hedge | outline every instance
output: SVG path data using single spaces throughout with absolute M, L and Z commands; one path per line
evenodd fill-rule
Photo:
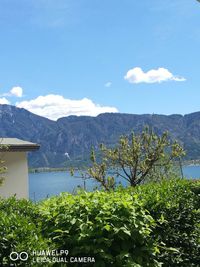
M 26 251 L 30 253 L 34 250 L 52 249 L 63 250 L 69 250 L 69 256 L 86 256 L 95 258 L 95 264 L 75 264 L 71 266 L 123 266 L 146 267 L 150 266 L 177 267 L 186 267 L 199 266 L 200 258 L 200 181 L 196 183 L 178 179 L 172 179 L 158 183 L 151 183 L 133 188 L 119 188 L 115 191 L 111 192 L 98 191 L 87 193 L 82 191 L 75 195 L 65 193 L 48 199 L 36 204 L 23 200 L 12 198 L 6 200 L 0 199 L 0 266 L 13 266 L 9 256 L 12 251 Z M 25 262 L 17 261 L 15 266 L 24 266 Z M 32 266 L 32 256 L 26 264 Z M 52 265 L 46 263 L 45 266 Z
M 11 264 L 15 263 L 15 266 L 24 266 L 25 262 L 18 260 L 14 262 L 9 258 L 10 252 L 19 252 L 26 251 L 30 255 L 26 264 L 31 264 L 32 260 L 31 253 L 34 250 L 48 249 L 50 245 L 47 241 L 47 239 L 42 236 L 42 230 L 40 226 L 40 219 L 38 215 L 38 210 L 37 206 L 26 200 L 17 200 L 13 197 L 6 200 L 1 199 L 0 202 L 0 259 L 0 266 L 14 266 Z
M 137 199 L 137 196 L 132 195 L 125 191 L 111 192 L 97 192 L 92 193 L 82 192 L 75 196 L 68 194 L 64 194 L 59 197 L 49 199 L 43 202 L 40 206 L 41 217 L 43 218 L 43 229 L 45 236 L 52 239 L 58 249 L 68 249 L 71 256 L 86 256 L 95 258 L 95 266 L 99 267 L 110 266 L 160 266 L 154 258 L 158 250 L 156 242 L 150 237 L 155 226 L 154 219 L 150 216 L 148 211 L 145 211 L 141 204 Z
M 163 263 L 163 267 L 181 267 L 200 266 L 200 193 L 200 182 L 193 183 L 187 180 L 171 179 L 171 180 L 160 183 L 149 184 L 138 188 L 137 193 L 144 205 L 156 222 L 156 226 L 153 231 L 152 238 L 158 241 L 161 245 L 160 254 L 158 254 L 158 261 Z

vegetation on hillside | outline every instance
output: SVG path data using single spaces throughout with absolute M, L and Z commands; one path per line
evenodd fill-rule
M 115 113 L 117 114 L 102 114 L 96 117 L 79 116 L 81 117 L 71 116 L 54 121 L 49 120 L 13 106 L 5 105 L 0 105 L 0 110 L 1 114 L 0 121 L 0 135 L 6 137 L 14 136 L 21 139 L 41 144 L 40 150 L 29 154 L 29 166 L 34 168 L 41 167 L 56 167 L 83 166 L 89 157 L 91 146 L 97 149 L 100 143 L 104 143 L 107 147 L 111 147 L 117 144 L 118 140 L 121 135 L 128 135 L 133 131 L 137 134 L 142 132 L 144 125 L 147 125 L 154 130 L 156 134 L 160 134 L 166 131 L 170 132 L 170 136 L 179 142 L 187 153 L 186 159 L 200 159 L 200 112 L 193 113 L 186 115 L 164 115 L 148 114 L 140 115 Z

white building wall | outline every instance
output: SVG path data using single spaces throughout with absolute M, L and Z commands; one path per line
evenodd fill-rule
M 26 152 L 1 152 L 0 155 L 0 159 L 4 161 L 3 165 L 7 167 L 7 169 L 6 173 L 1 175 L 1 176 L 5 177 L 3 183 L 0 187 L 0 196 L 3 197 L 9 197 L 16 194 L 17 199 L 18 198 L 24 198 L 28 199 L 29 194 L 28 181 L 28 168 L 27 163 Z

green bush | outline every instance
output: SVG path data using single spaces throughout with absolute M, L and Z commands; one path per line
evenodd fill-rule
M 48 247 L 47 241 L 42 237 L 41 232 L 42 232 L 39 223 L 37 223 L 38 217 L 37 206 L 28 201 L 24 200 L 17 200 L 13 197 L 5 200 L 0 199 L 0 231 L 1 235 L 0 240 L 0 266 L 14 266 L 11 264 L 15 264 L 15 266 L 23 266 L 29 264 L 32 260 L 31 254 L 33 250 L 38 250 L 47 249 Z M 19 260 L 14 262 L 10 260 L 9 256 L 11 252 L 17 252 L 19 253 L 23 251 L 27 252 L 29 255 L 28 261 L 24 262 Z
M 164 267 L 179 267 L 200 266 L 200 197 L 199 193 L 200 185 L 199 183 L 192 183 L 189 181 L 185 180 L 171 179 L 173 180 L 164 181 L 160 183 L 149 184 L 137 188 L 137 192 L 144 204 L 144 206 L 150 213 L 157 223 L 151 237 L 161 244 L 160 251 L 157 259 L 162 262 Z
M 200 207 L 200 180 L 192 180 L 190 183 L 190 188 L 192 192 L 196 195 L 198 200 L 197 199 L 198 203 L 197 201 L 198 204 L 198 207 Z
M 91 193 L 80 192 L 76 195 L 66 194 L 51 198 L 35 205 L 29 201 L 12 198 L 6 200 L 0 199 L 0 266 L 13 266 L 9 256 L 12 251 L 27 251 L 30 256 L 28 262 L 16 262 L 16 266 L 37 266 L 32 263 L 31 251 L 35 251 L 56 249 L 69 250 L 69 257 L 82 256 L 94 257 L 96 262 L 92 266 L 120 266 L 146 267 L 150 266 L 177 267 L 198 267 L 200 260 L 200 182 L 191 182 L 184 180 L 173 179 L 157 183 L 151 183 L 133 188 L 120 188 L 113 192 L 98 191 Z M 73 264 L 74 267 L 83 265 Z M 89 263 L 84 266 L 91 266 Z
M 155 226 L 153 218 L 143 209 L 136 196 L 132 196 L 128 191 L 118 192 L 98 192 L 88 193 L 82 192 L 75 196 L 68 194 L 64 194 L 59 197 L 55 197 L 44 201 L 40 206 L 40 210 L 43 221 L 43 229 L 45 236 L 53 240 L 57 249 L 68 249 L 71 256 L 86 256 L 94 257 L 96 262 L 94 266 L 100 267 L 109 266 L 139 266 L 143 267 L 148 266 L 160 266 L 155 260 L 155 256 L 157 249 L 155 242 L 151 237 L 152 230 Z

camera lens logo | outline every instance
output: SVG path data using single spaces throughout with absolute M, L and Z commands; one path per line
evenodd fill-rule
M 28 253 L 24 251 L 23 251 L 19 253 L 17 252 L 11 252 L 9 256 L 12 261 L 16 261 L 19 260 L 23 261 L 27 261 L 28 257 Z

